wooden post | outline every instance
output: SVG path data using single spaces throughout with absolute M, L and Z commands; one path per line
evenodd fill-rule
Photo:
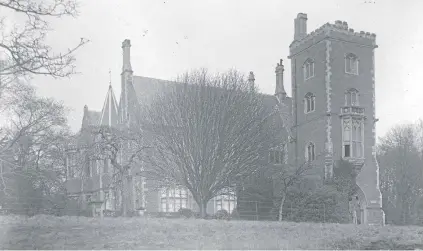
M 256 201 L 255 205 L 256 203 L 256 220 L 258 220 L 258 202 Z

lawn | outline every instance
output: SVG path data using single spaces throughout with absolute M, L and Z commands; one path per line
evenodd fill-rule
M 323 224 L 278 222 L 228 221 L 184 219 L 136 218 L 111 218 L 99 219 L 80 217 L 56 217 L 43 215 L 29 218 L 6 216 L 0 216 L 0 249 L 134 249 L 188 249 L 192 250 L 207 249 L 368 249 L 423 249 L 423 228 L 411 226 L 405 227 L 396 227 L 392 226 L 378 227 L 332 224 Z

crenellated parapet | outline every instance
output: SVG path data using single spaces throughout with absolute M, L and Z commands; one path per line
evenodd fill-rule
M 327 38 L 341 41 L 357 43 L 366 46 L 370 47 L 377 48 L 376 41 L 376 35 L 377 34 L 363 31 L 357 32 L 353 29 L 348 27 L 348 24 L 349 23 L 337 20 L 334 24 L 328 23 L 324 24 L 324 25 L 308 34 L 304 37 L 293 41 L 290 46 L 290 57 L 291 57 L 309 47 Z

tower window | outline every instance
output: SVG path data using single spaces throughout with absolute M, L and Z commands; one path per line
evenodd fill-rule
M 345 72 L 351 74 L 358 75 L 358 59 L 354 54 L 350 53 L 351 54 L 347 54 L 345 58 Z
M 269 153 L 269 162 L 272 164 L 280 165 L 285 163 L 285 158 L 284 151 L 280 150 L 271 150 Z
M 345 105 L 348 106 L 358 106 L 359 104 L 359 94 L 357 90 L 352 88 L 352 89 L 347 90 L 345 94 Z
M 307 80 L 313 77 L 314 77 L 314 61 L 310 59 L 307 59 L 304 64 L 303 66 L 304 80 Z
M 307 113 L 313 112 L 315 109 L 315 96 L 311 93 L 307 93 L 304 100 L 304 112 Z
M 363 144 L 364 139 L 363 134 L 364 126 L 362 118 L 343 118 L 343 156 L 347 158 L 362 158 L 363 156 L 364 145 Z
M 306 156 L 305 156 L 307 161 L 311 161 L 315 160 L 315 145 L 311 142 L 310 141 L 307 145 L 306 150 Z

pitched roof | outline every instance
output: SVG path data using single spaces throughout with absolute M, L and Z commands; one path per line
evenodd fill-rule
M 139 102 L 144 104 L 150 102 L 155 95 L 162 92 L 166 91 L 166 87 L 170 85 L 174 85 L 178 83 L 171 81 L 158 79 L 140 76 L 133 76 L 133 86 L 135 90 L 136 95 Z M 277 104 L 277 100 L 274 95 L 264 94 L 260 94 L 263 96 L 266 107 L 273 108 Z M 291 106 L 291 98 L 287 97 L 286 100 L 287 105 Z
M 109 87 L 104 103 L 99 122 L 100 125 L 109 126 L 116 126 L 118 122 L 118 108 L 116 99 L 111 85 L 109 85 Z
M 102 112 L 94 111 L 88 111 L 88 125 L 98 125 L 100 121 L 101 113 Z
M 135 90 L 135 93 L 139 103 L 143 104 L 147 104 L 151 102 L 155 95 L 162 92 L 166 91 L 166 86 L 175 84 L 177 83 L 171 81 L 152 78 L 139 76 L 133 76 L 133 86 Z

